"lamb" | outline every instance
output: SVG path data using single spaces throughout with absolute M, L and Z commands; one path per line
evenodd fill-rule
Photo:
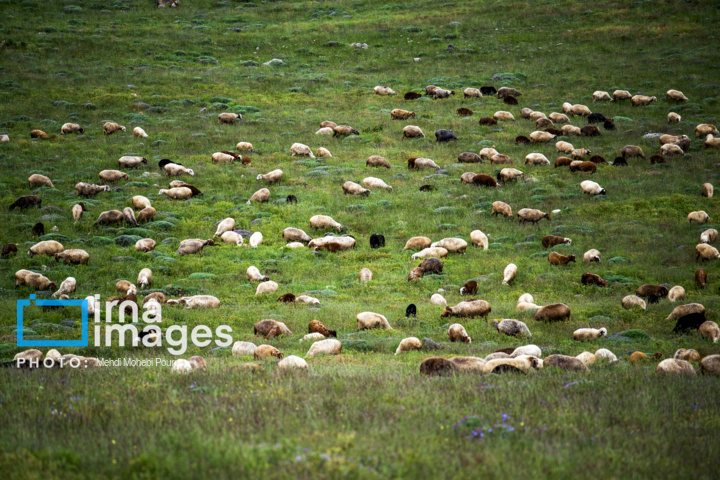
M 79 249 L 70 249 L 54 254 L 55 261 L 63 260 L 64 264 L 69 264 L 88 265 L 89 258 L 89 254 L 85 250 Z
M 114 122 L 106 122 L 103 126 L 103 132 L 105 135 L 109 135 L 115 133 L 119 131 L 125 132 L 126 131 L 126 127 L 120 125 Z
M 532 131 L 529 137 L 533 143 L 545 143 L 549 142 L 555 138 L 556 136 L 544 131 Z
M 594 196 L 599 195 L 605 195 L 607 191 L 597 183 L 589 180 L 585 181 L 581 182 L 580 186 L 583 193 Z
M 543 364 L 544 367 L 550 366 L 569 371 L 574 371 L 587 372 L 588 370 L 587 365 L 578 358 L 565 355 L 553 354 L 544 359 Z
M 589 328 L 583 328 L 573 331 L 573 341 L 586 341 L 595 340 L 599 338 L 607 335 L 607 329 L 603 327 L 599 329 Z
M 121 179 L 129 180 L 128 174 L 117 170 L 104 170 L 99 173 L 99 177 L 101 181 L 108 182 L 115 182 Z
M 391 165 L 390 164 L 385 157 L 380 156 L 376 155 L 371 155 L 366 161 L 366 166 L 377 167 L 384 167 L 390 169 Z
M 165 195 L 170 198 L 176 200 L 186 200 L 193 197 L 192 190 L 186 187 L 178 187 L 180 188 L 161 189 L 158 191 L 158 195 Z
M 454 316 L 471 318 L 487 316 L 492 310 L 490 304 L 483 300 L 471 299 L 466 301 L 463 301 L 452 307 L 446 307 L 441 314 L 441 318 L 450 317 Z
M 389 324 L 386 318 L 382 315 L 377 313 L 371 312 L 363 312 L 356 315 L 357 322 L 357 326 L 358 330 L 362 330 L 376 328 L 380 328 L 388 330 L 392 330 L 392 328 Z
M 32 233 L 36 235 L 38 237 L 42 236 L 45 234 L 45 230 L 44 225 L 42 222 L 37 222 L 32 228 Z
M 366 282 L 372 280 L 373 276 L 371 270 L 367 268 L 364 268 L 360 271 L 359 276 L 359 281 L 362 282 Z
M 681 286 L 674 286 L 674 287 L 670 289 L 668 295 L 668 299 L 672 302 L 674 302 L 679 299 L 684 299 L 685 297 L 685 289 Z
M 55 188 L 51 180 L 46 176 L 38 174 L 32 174 L 28 179 L 28 183 L 30 188 L 38 186 L 43 186 L 51 188 Z
M 309 146 L 299 143 L 293 143 L 290 149 L 292 156 L 308 156 L 314 159 L 315 156 Z
M 415 112 L 403 110 L 401 109 L 395 109 L 390 112 L 391 116 L 391 119 L 407 120 L 409 117 L 415 118 L 416 116 Z
M 638 106 L 646 106 L 653 102 L 657 101 L 657 97 L 653 96 L 652 97 L 643 95 L 635 95 L 631 97 L 631 103 L 633 107 Z
M 319 147 L 316 151 L 316 156 L 320 158 L 327 157 L 332 157 L 332 155 L 329 150 L 323 147 Z
M 303 359 L 295 355 L 291 355 L 287 357 L 280 360 L 277 364 L 278 370 L 289 371 L 294 371 L 307 372 L 309 368 L 307 362 Z
M 548 260 L 551 265 L 566 265 L 570 262 L 576 262 L 575 255 L 562 255 L 557 252 L 553 251 L 548 255 Z
M 635 307 L 639 307 L 645 310 L 646 308 L 646 302 L 641 298 L 635 295 L 628 295 L 622 299 L 621 303 L 624 309 L 631 309 Z
M 379 86 L 375 86 L 374 89 L 374 93 L 378 95 L 397 95 L 397 92 L 396 92 L 389 87 Z
M 109 191 L 111 187 L 104 185 L 97 185 L 80 182 L 75 185 L 75 189 L 78 196 L 92 197 L 103 191 Z
M 524 322 L 512 319 L 502 319 L 501 321 L 495 320 L 492 321 L 492 326 L 498 330 L 498 332 L 502 333 L 509 336 L 522 336 L 531 337 L 532 335 L 528 327 Z
M 508 204 L 500 201 L 495 201 L 492 205 L 492 215 L 502 215 L 510 218 L 513 216 L 511 208 Z
M 355 135 L 359 135 L 359 131 L 349 126 L 345 125 L 338 125 L 332 128 L 334 132 L 333 136 L 342 136 Z
M 448 331 L 448 335 L 451 342 L 472 343 L 472 340 L 467 333 L 465 329 L 461 324 L 456 323 L 449 326 Z
M 172 163 L 164 165 L 163 169 L 166 176 L 174 176 L 187 175 L 194 176 L 194 171 L 183 166 L 178 164 Z
M 605 91 L 595 91 L 592 96 L 593 100 L 593 103 L 597 101 L 613 101 L 613 100 L 609 93 Z
M 562 303 L 558 303 L 541 307 L 534 316 L 534 321 L 546 321 L 546 322 L 570 320 L 571 315 L 571 311 L 569 307 Z
M 20 279 L 18 278 L 18 274 L 22 272 L 22 270 L 16 273 L 16 287 L 20 285 L 26 285 L 35 289 L 36 290 L 50 290 L 48 291 L 56 290 L 57 287 L 55 282 L 51 282 L 48 278 L 40 274 L 29 272 L 26 274 L 21 274 Z M 22 283 L 18 284 L 19 279 Z
M 141 251 L 146 253 L 151 251 L 155 249 L 156 244 L 155 240 L 148 238 L 144 238 L 146 239 L 141 239 L 136 242 L 135 247 L 135 251 Z
M 536 209 L 524 208 L 517 212 L 518 218 L 520 223 L 530 222 L 534 224 L 544 218 L 550 222 L 551 218 L 549 214 Z
M 135 156 L 123 156 L 118 159 L 118 166 L 121 168 L 135 168 L 142 164 L 147 164 L 147 160 L 145 157 Z
M 555 147 L 558 152 L 566 153 L 570 153 L 575 149 L 572 144 L 569 143 L 564 141 L 558 141 L 555 145 Z
M 431 239 L 427 237 L 420 236 L 418 237 L 413 237 L 408 240 L 405 245 L 403 251 L 410 249 L 411 250 L 421 250 L 429 247 L 432 243 Z
M 364 188 L 360 185 L 354 182 L 350 181 L 346 181 L 342 186 L 344 194 L 358 195 L 369 196 L 370 194 L 370 190 Z
M 274 357 L 281 360 L 284 358 L 284 354 L 276 348 L 270 345 L 259 345 L 253 352 L 253 356 L 254 360 L 261 360 L 270 359 Z
M 482 93 L 479 89 L 473 88 L 465 88 L 463 92 L 464 96 L 464 98 L 483 98 L 483 94 Z
M 445 249 L 451 253 L 457 253 L 464 254 L 466 250 L 467 246 L 467 242 L 465 240 L 458 238 L 445 238 L 441 240 L 432 244 L 431 243 L 431 248 L 441 247 Z
M 706 148 L 719 148 L 720 146 L 720 138 L 714 138 L 712 134 L 708 134 L 706 137 L 704 144 Z
M 330 217 L 325 215 L 316 215 L 311 217 L 309 221 L 311 228 L 320 229 L 332 228 L 337 230 L 338 232 L 342 232 L 342 225 Z
M 235 124 L 235 122 L 242 119 L 242 115 L 228 112 L 218 114 L 218 120 L 219 124 Z
M 416 253 L 411 256 L 412 259 L 425 259 L 431 257 L 443 258 L 448 256 L 448 250 L 442 247 L 430 247 L 422 250 Z
M 412 157 L 408 159 L 408 169 L 414 169 L 418 170 L 424 168 L 432 168 L 438 171 L 440 168 L 434 161 L 428 158 L 418 157 Z
M 270 191 L 266 188 L 262 188 L 254 193 L 246 203 L 246 204 L 250 205 L 254 202 L 261 203 L 265 203 L 269 201 Z
M 143 223 L 153 221 L 156 211 L 153 207 L 148 207 L 143 209 L 138 213 L 137 220 L 138 223 Z
M 183 256 L 191 254 L 195 254 L 202 253 L 204 246 L 215 246 L 215 245 L 212 239 L 205 240 L 195 239 L 186 239 L 181 242 L 178 249 L 177 248 L 176 254 Z
M 525 157 L 524 164 L 535 165 L 549 165 L 550 161 L 543 154 L 539 153 L 530 153 Z
M 40 255 L 53 256 L 58 253 L 62 252 L 64 248 L 62 244 L 56 241 L 52 240 L 45 240 L 47 241 L 42 241 L 32 246 L 28 251 L 28 256 L 32 257 L 35 255 Z
M 515 121 L 515 119 L 513 115 L 509 112 L 505 111 L 498 111 L 494 113 L 493 118 L 497 121 Z
M 52 297 L 55 298 L 62 295 L 67 295 L 71 293 L 75 292 L 77 284 L 76 278 L 72 277 L 67 277 L 61 284 L 59 289 L 54 293 L 53 293 Z
M 716 248 L 711 246 L 707 244 L 702 243 L 695 246 L 696 251 L 696 260 L 701 259 L 704 261 L 707 260 L 717 259 L 720 258 L 720 254 Z
M 717 323 L 711 321 L 707 321 L 702 323 L 699 328 L 700 336 L 705 339 L 711 340 L 713 343 L 717 343 L 720 338 L 720 329 Z
M 309 350 L 305 356 L 311 358 L 319 354 L 332 355 L 337 355 L 341 354 L 342 350 L 342 346 L 341 342 L 335 339 L 324 339 L 316 342 L 312 344 Z
M 382 180 L 378 178 L 372 177 L 367 177 L 362 180 L 362 184 L 366 187 L 371 189 L 374 188 L 387 190 L 392 191 L 392 187 L 388 185 Z
M 607 287 L 608 283 L 604 280 L 597 274 L 587 272 L 582 275 L 581 280 L 582 285 L 597 285 L 601 287 Z
M 685 360 L 673 359 L 665 359 L 659 363 L 656 369 L 656 373 L 661 374 L 665 374 L 688 375 L 694 376 L 695 372 L 691 364 Z
M 672 144 L 666 144 L 661 147 L 661 154 L 667 157 L 676 156 L 684 156 L 685 154 L 683 150 L 678 145 Z
M 580 136 L 581 134 L 581 129 L 578 127 L 571 125 L 564 125 L 561 129 L 562 133 L 566 136 L 572 136 L 570 135 Z
M 708 214 L 704 211 L 694 211 L 694 212 L 689 213 L 687 218 L 690 223 L 695 222 L 702 224 L 706 223 L 710 218 Z
M 646 284 L 642 284 L 636 291 L 636 296 L 647 299 L 649 303 L 658 303 L 660 299 L 668 297 L 668 289 L 664 286 L 660 285 Z

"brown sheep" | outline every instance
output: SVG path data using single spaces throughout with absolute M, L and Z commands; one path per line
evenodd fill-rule
M 492 176 L 485 174 L 478 174 L 473 177 L 472 182 L 474 186 L 495 187 L 499 186 L 496 180 Z
M 407 120 L 409 117 L 415 118 L 416 116 L 415 112 L 408 111 L 400 109 L 395 109 L 390 112 L 391 116 L 391 119 Z
M 536 120 L 536 128 L 538 129 L 553 128 L 554 124 L 550 119 L 546 118 L 540 118 Z
M 706 271 L 703 269 L 697 269 L 695 273 L 695 280 L 699 287 L 701 288 L 705 288 L 707 281 L 708 276 Z
M 584 372 L 588 371 L 588 368 L 582 361 L 575 357 L 558 354 L 554 354 L 545 358 L 543 362 L 543 367 L 554 367 L 565 370 L 572 371 L 580 371 Z
M 280 331 L 281 334 L 288 335 L 292 335 L 292 333 L 283 322 L 281 322 L 269 319 L 264 319 L 254 324 L 253 331 L 254 335 L 263 336 L 267 335 L 274 327 L 277 327 Z
M 366 166 L 377 167 L 384 167 L 390 169 L 391 165 L 390 164 L 385 157 L 380 156 L 376 155 L 371 155 L 366 161 Z
M 517 90 L 513 88 L 507 87 L 503 87 L 499 89 L 498 88 L 497 94 L 498 98 L 504 98 L 508 96 L 519 97 L 517 96 L 522 96 L 522 93 L 521 93 Z
M 457 115 L 460 117 L 472 116 L 473 115 L 473 111 L 467 108 L 466 108 L 463 107 L 456 110 Z
M 593 125 L 587 125 L 581 128 L 581 136 L 601 136 L 601 132 L 599 128 L 597 126 Z
M 8 243 L 3 246 L 2 252 L 0 255 L 0 257 L 4 258 L 8 258 L 11 253 L 17 253 L 17 246 L 12 243 Z
M 607 164 L 608 162 L 601 156 L 596 154 L 590 157 L 589 161 L 594 163 L 597 164 Z
M 574 161 L 570 164 L 569 168 L 571 172 L 581 171 L 581 172 L 593 174 L 596 172 L 597 168 L 596 164 L 592 162 L 588 161 Z
M 557 321 L 570 320 L 571 315 L 571 311 L 569 307 L 562 303 L 558 303 L 554 304 L 548 305 L 539 309 L 534 316 L 534 320 L 539 321 Z
M 517 212 L 519 223 L 523 223 L 528 222 L 536 223 L 544 218 L 550 221 L 551 219 L 550 214 L 540 211 L 540 210 L 524 208 Z
M 23 209 L 33 207 L 40 207 L 42 200 L 39 196 L 35 195 L 28 195 L 20 197 L 14 202 L 10 205 L 9 210 L 11 211 L 16 208 Z
M 531 140 L 526 136 L 520 135 L 515 138 L 515 143 L 518 144 L 527 144 L 531 143 Z
M 636 296 L 647 299 L 649 303 L 657 303 L 661 298 L 666 298 L 669 292 L 665 286 L 659 285 L 648 284 L 644 284 L 636 290 Z
M 576 259 L 574 255 L 562 255 L 557 252 L 553 251 L 548 255 L 548 260 L 551 265 L 566 265 L 570 262 L 576 262 Z
M 94 224 L 106 224 L 117 223 L 120 227 L 125 219 L 123 212 L 116 210 L 112 210 L 110 211 L 106 211 L 101 213 L 97 220 Z
M 103 126 L 103 132 L 106 136 L 107 135 L 113 134 L 119 131 L 125 132 L 126 131 L 126 127 L 120 125 L 114 122 L 106 122 Z
M 153 221 L 154 217 L 156 213 L 156 209 L 152 207 L 146 207 L 138 213 L 137 218 L 137 223 L 143 223 Z
M 469 280 L 471 281 L 466 282 L 462 288 L 461 286 L 460 292 L 461 296 L 464 295 L 468 294 L 469 295 L 473 295 L 477 294 L 479 286 L 477 282 L 473 280 Z
M 626 159 L 634 157 L 640 157 L 644 159 L 646 158 L 644 153 L 640 147 L 632 145 L 627 145 L 621 149 L 621 156 Z
M 481 117 L 479 120 L 479 125 L 497 125 L 497 120 L 491 117 Z
M 430 376 L 447 376 L 456 374 L 458 370 L 457 366 L 452 362 L 446 359 L 439 357 L 431 357 L 424 360 L 423 361 L 420 366 L 420 373 Z
M 267 358 L 274 357 L 280 359 L 284 358 L 284 354 L 276 348 L 269 345 L 259 345 L 254 351 L 253 355 L 255 360 L 262 360 Z
M 505 104 L 512 105 L 518 105 L 518 101 L 514 96 L 510 95 L 507 95 L 503 97 L 503 101 Z
M 45 230 L 44 225 L 40 221 L 33 226 L 32 231 L 37 237 L 39 237 L 45 234 Z
M 481 158 L 478 154 L 470 152 L 462 152 L 458 157 L 458 161 L 462 163 L 483 163 Z
M 49 138 L 47 134 L 43 131 L 39 130 L 33 130 L 29 133 L 31 138 L 36 138 L 47 139 Z
M 333 134 L 334 137 L 337 136 L 360 135 L 359 131 L 349 126 L 345 125 L 339 125 L 333 128 L 334 133 Z
M 291 293 L 286 293 L 277 299 L 278 302 L 287 302 L 285 303 L 291 302 L 295 302 L 295 295 Z
M 496 153 L 498 154 L 495 154 L 490 157 L 491 162 L 491 165 L 500 164 L 508 164 L 512 165 L 513 163 L 509 156 L 504 154 Z
M 567 157 L 558 157 L 555 162 L 554 167 L 555 165 L 555 168 L 567 166 L 571 166 L 570 165 L 573 161 L 571 158 Z
M 582 275 L 581 280 L 582 285 L 597 285 L 603 287 L 607 287 L 608 283 L 604 280 L 598 275 L 593 273 L 587 273 L 587 272 Z
M 657 154 L 652 154 L 649 160 L 651 165 L 652 164 L 662 164 L 666 163 L 666 161 L 663 155 Z
M 330 330 L 325 327 L 323 323 L 318 320 L 312 320 L 308 326 L 308 333 L 313 333 L 317 332 L 327 337 L 332 337 L 337 338 L 337 332 L 334 330 Z
M 571 244 L 571 239 L 557 236 L 553 235 L 547 235 L 542 238 L 541 243 L 544 248 L 551 248 L 557 245 L 562 244 Z

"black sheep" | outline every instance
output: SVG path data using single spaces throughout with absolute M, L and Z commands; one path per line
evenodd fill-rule
M 692 313 L 679 318 L 677 321 L 672 333 L 678 333 L 693 329 L 697 330 L 706 320 L 705 313 Z
M 497 93 L 496 87 L 492 86 L 481 86 L 480 90 L 483 95 L 493 95 Z
M 432 185 L 423 185 L 418 189 L 422 192 L 427 191 L 431 191 L 435 190 L 435 187 Z
M 286 199 L 286 203 L 297 203 L 297 199 L 296 196 L 291 194 L 292 195 L 288 195 Z
M 587 118 L 589 124 L 598 123 L 604 123 L 607 119 L 603 114 L 599 113 L 591 113 Z
M 458 140 L 454 133 L 450 130 L 448 130 L 440 129 L 435 132 L 436 141 L 439 142 L 447 142 L 453 140 Z
M 33 226 L 32 231 L 35 235 L 39 237 L 45 234 L 45 229 L 43 223 L 39 222 Z
M 380 248 L 385 246 L 385 238 L 383 235 L 379 234 L 372 234 L 370 237 L 370 247 L 374 249 Z
M 182 164 L 173 161 L 168 159 L 162 159 L 158 162 L 158 166 L 160 169 L 164 169 L 165 165 L 172 164 L 174 164 L 182 166 Z
M 613 121 L 609 119 L 606 119 L 603 124 L 603 127 L 607 130 L 614 130 L 616 129 L 615 125 Z
M 14 203 L 10 205 L 9 210 L 13 210 L 14 208 L 18 208 L 23 209 L 33 207 L 40 207 L 42 200 L 39 196 L 35 195 L 20 196 Z
M 628 166 L 627 160 L 623 157 L 616 157 L 612 165 L 615 166 Z
M 414 304 L 410 304 L 406 309 L 406 317 L 408 318 L 411 316 L 416 316 L 417 310 L 416 305 Z
M 422 97 L 422 95 L 415 92 L 408 92 L 404 95 L 404 99 L 407 100 L 414 100 Z

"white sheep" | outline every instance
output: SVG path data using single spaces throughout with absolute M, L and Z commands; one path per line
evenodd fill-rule
M 418 338 L 414 337 L 409 337 L 402 340 L 396 350 L 395 355 L 405 352 L 417 350 L 422 350 L 422 342 Z
M 141 164 L 147 164 L 147 159 L 143 157 L 137 156 L 123 156 L 118 159 L 118 163 L 119 167 L 134 168 Z
M 342 225 L 329 216 L 323 215 L 316 215 L 311 217 L 309 221 L 311 228 L 319 229 L 332 228 L 336 229 L 338 232 L 342 232 Z
M 630 295 L 623 297 L 621 303 L 624 309 L 631 309 L 635 307 L 639 307 L 645 310 L 646 308 L 646 302 L 641 298 L 635 295 Z
M 318 341 L 312 344 L 309 350 L 305 356 L 311 358 L 319 354 L 332 355 L 337 355 L 341 354 L 342 350 L 342 343 L 335 339 L 327 339 Z
M 607 191 L 597 183 L 589 180 L 584 180 L 586 181 L 581 182 L 580 186 L 583 193 L 594 196 L 599 195 L 605 195 Z
M 262 188 L 254 193 L 246 203 L 249 205 L 253 203 L 253 202 L 264 203 L 268 202 L 270 195 L 270 191 L 266 188 Z
M 689 214 L 687 218 L 690 223 L 695 222 L 702 224 L 706 223 L 710 218 L 708 214 L 704 211 L 694 211 Z
M 517 347 L 510 355 L 511 358 L 513 358 L 524 355 L 535 356 L 533 357 L 542 358 L 542 352 L 541 348 L 535 345 L 531 344 L 526 346 Z
M 603 327 L 599 329 L 589 328 L 583 328 L 573 331 L 573 340 L 578 341 L 585 341 L 594 340 L 602 336 L 607 336 L 607 329 Z
M 462 325 L 458 323 L 454 323 L 449 326 L 448 331 L 448 335 L 451 342 L 472 343 L 472 339 L 467 333 L 465 329 Z
M 309 156 L 314 159 L 316 158 L 309 146 L 299 143 L 294 143 L 290 149 L 293 156 Z
M 236 150 L 241 151 L 245 151 L 252 152 L 254 149 L 252 144 L 248 142 L 243 141 L 236 143 Z
M 419 259 L 423 259 L 431 257 L 443 258 L 448 256 L 448 250 L 444 248 L 440 247 L 429 247 L 431 248 L 426 248 L 417 253 L 413 254 L 411 258 L 415 260 Z
M 358 330 L 370 329 L 375 328 L 380 328 L 388 330 L 392 330 L 392 328 L 389 324 L 385 316 L 377 313 L 371 312 L 363 312 L 356 315 Z
M 465 88 L 463 92 L 464 94 L 464 98 L 473 97 L 479 98 L 483 98 L 483 96 L 480 90 L 476 88 Z
M 467 248 L 467 243 L 465 240 L 458 238 L 445 238 L 437 242 L 431 243 L 431 248 L 436 248 L 438 247 L 446 249 L 449 253 L 459 253 L 464 254 Z
M 615 362 L 618 360 L 615 354 L 613 353 L 609 350 L 602 348 L 604 349 L 598 349 L 594 354 L 597 360 L 606 360 L 610 362 Z
M 383 189 L 391 191 L 394 189 L 385 183 L 384 181 L 378 178 L 374 177 L 367 177 L 362 180 L 362 185 L 370 189 L 376 188 L 377 189 Z
M 695 133 L 696 137 L 705 136 L 709 134 L 716 135 L 720 135 L 720 133 L 715 125 L 709 124 L 698 124 L 695 129 Z
M 596 360 L 596 358 L 594 354 L 590 352 L 585 351 L 575 357 L 576 358 L 582 362 L 586 366 L 591 366 L 595 364 Z
M 261 174 L 257 175 L 256 180 L 263 180 L 269 183 L 273 183 L 277 182 L 281 180 L 284 172 L 280 169 L 276 169 L 266 174 Z
M 537 305 L 533 302 L 519 302 L 516 306 L 516 311 L 521 312 L 521 311 L 530 310 L 538 310 L 542 308 L 542 306 Z
M 684 156 L 685 154 L 681 147 L 677 145 L 673 144 L 666 144 L 661 146 L 661 154 L 666 157 L 679 156 Z
M 313 341 L 313 342 L 321 340 L 324 340 L 326 337 L 321 333 L 317 332 L 313 332 L 306 335 L 301 339 L 300 338 L 300 342 Z
M 679 123 L 681 120 L 681 116 L 678 114 L 674 112 L 670 112 L 667 116 L 667 122 L 670 123 Z
M 668 294 L 668 298 L 671 302 L 675 302 L 677 300 L 686 298 L 685 297 L 685 289 L 681 286 L 674 286 L 669 290 Z
M 188 373 L 192 371 L 192 367 L 191 363 L 187 360 L 183 359 L 176 359 L 173 363 L 171 370 L 174 373 L 179 373 L 183 374 Z
M 703 244 L 699 244 L 695 246 L 696 254 L 696 259 L 709 260 L 716 259 L 720 258 L 720 254 L 716 248 L 704 243 Z
M 530 133 L 530 138 L 532 142 L 539 143 L 545 143 L 549 142 L 554 139 L 556 135 L 543 131 L 534 131 Z
M 374 93 L 378 95 L 397 95 L 397 92 L 396 92 L 389 87 L 381 86 L 375 86 L 374 89 Z
M 534 298 L 531 294 L 527 293 L 523 293 L 519 298 L 517 303 L 534 303 Z
M 186 187 L 176 187 L 178 188 L 162 189 L 158 190 L 158 195 L 165 195 L 172 199 L 179 200 L 186 200 L 193 197 L 192 190 Z
M 319 299 L 316 298 L 308 295 L 298 295 L 295 299 L 296 304 L 297 303 L 304 303 L 314 305 L 319 305 L 320 303 Z
M 438 293 L 436 293 L 431 296 L 430 303 L 433 305 L 447 306 L 447 302 L 443 296 Z
M 714 193 L 714 188 L 712 184 L 708 183 L 704 183 L 701 187 L 701 195 L 707 198 L 712 198 L 712 197 Z
M 550 163 L 546 156 L 540 153 L 529 153 L 525 158 L 524 164 L 535 165 L 549 165 Z
M 53 298 L 57 297 L 61 295 L 68 295 L 76 290 L 77 282 L 74 277 L 67 277 L 61 284 L 58 290 L 54 293 L 52 295 Z
M 133 130 L 133 136 L 136 138 L 148 138 L 148 134 L 140 127 L 135 127 Z
M 470 234 L 471 243 L 476 246 L 482 246 L 483 250 L 487 250 L 489 246 L 488 238 L 482 231 L 478 230 L 473 230 Z
M 671 89 L 666 92 L 666 96 L 667 100 L 682 101 L 686 101 L 689 99 L 680 91 L 672 89 Z
M 258 284 L 255 295 L 260 295 L 268 293 L 273 293 L 277 292 L 279 287 L 277 283 L 273 281 L 266 281 Z
M 601 256 L 600 252 L 596 249 L 591 249 L 584 253 L 583 258 L 583 263 L 598 262 L 600 262 L 600 258 Z
M 572 136 L 570 135 L 580 136 L 581 134 L 581 129 L 578 127 L 571 125 L 563 125 L 562 129 L 561 130 L 565 136 Z
M 173 163 L 169 163 L 164 166 L 165 176 L 178 176 L 188 174 L 186 175 L 194 176 L 194 171 L 183 166 Z
M 593 100 L 593 102 L 600 101 L 613 101 L 613 100 L 609 93 L 605 91 L 595 91 L 592 96 Z
M 656 369 L 656 373 L 663 374 L 667 374 L 688 375 L 695 376 L 695 371 L 691 363 L 684 360 L 674 359 L 665 359 L 659 363 Z
M 715 229 L 710 229 L 703 231 L 700 237 L 700 243 L 714 243 L 718 237 L 718 231 Z
M 250 237 L 248 241 L 248 246 L 252 248 L 255 248 L 262 244 L 264 238 L 261 232 L 254 232 Z
M 613 93 L 613 99 L 617 101 L 618 100 L 626 100 L 631 99 L 632 96 L 629 91 L 625 90 L 615 90 Z
M 514 263 L 510 263 L 505 267 L 503 274 L 503 278 L 502 285 L 508 285 L 516 277 L 517 273 L 517 267 Z
M 180 303 L 185 304 L 185 309 L 198 309 L 215 308 L 219 308 L 221 304 L 220 300 L 216 297 L 211 295 L 195 295 L 188 297 L 182 297 L 177 301 Z
M 362 282 L 367 282 L 371 280 L 372 280 L 373 276 L 372 272 L 369 268 L 364 268 L 360 271 L 359 276 L 359 281 Z
M 239 356 L 253 356 L 254 352 L 257 347 L 254 343 L 242 341 L 237 341 L 233 344 L 232 351 L 232 355 Z
M 575 149 L 573 145 L 567 142 L 563 141 L 560 141 L 556 142 L 555 147 L 558 152 L 567 153 L 571 153 Z
M 233 231 L 225 231 L 221 236 L 221 241 L 230 244 L 234 244 L 238 246 L 242 246 L 244 241 L 243 236 Z
M 220 236 L 226 232 L 234 230 L 235 226 L 235 221 L 232 217 L 228 217 L 219 222 L 217 229 L 213 237 L 217 237 Z
M 493 118 L 498 121 L 515 121 L 514 117 L 510 112 L 506 111 L 498 111 L 494 113 Z
M 315 132 L 315 135 L 334 135 L 334 129 L 330 127 L 322 127 Z
M 307 371 L 309 367 L 305 360 L 297 356 L 293 355 L 289 355 L 288 357 L 284 358 L 277 363 L 277 367 L 282 370 L 294 370 Z
M 138 275 L 137 282 L 141 288 L 145 288 L 149 286 L 152 282 L 152 272 L 150 268 L 143 268 Z

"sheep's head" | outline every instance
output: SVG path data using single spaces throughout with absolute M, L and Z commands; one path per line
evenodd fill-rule
M 499 324 L 500 322 L 496 319 L 494 319 L 491 324 L 491 326 L 495 328 L 497 330 L 499 330 Z
M 60 258 L 60 253 L 56 253 L 55 255 L 54 253 L 54 257 L 57 262 Z
M 568 262 L 576 262 L 576 258 L 575 255 L 570 255 L 569 258 Z
M 124 126 L 120 126 L 120 131 L 121 129 L 124 133 L 126 131 L 126 127 Z
M 48 289 L 51 290 L 56 290 L 57 288 L 57 286 L 55 282 L 51 282 L 49 285 Z
M 603 328 L 600 329 L 600 336 L 607 336 L 607 329 L 603 327 Z
M 452 316 L 453 312 L 451 307 L 445 307 L 445 308 L 441 314 L 441 318 L 450 317 Z
M 187 169 L 187 173 L 192 176 L 194 176 L 194 171 L 191 169 Z

